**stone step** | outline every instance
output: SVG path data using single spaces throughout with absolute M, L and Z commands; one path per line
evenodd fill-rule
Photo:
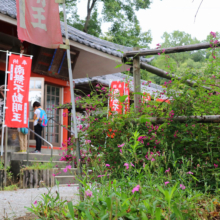
M 33 160 L 46 161 L 50 161 L 51 157 L 51 155 L 50 154 L 46 154 L 40 153 L 42 154 L 33 153 L 29 153 L 29 160 Z M 22 161 L 27 160 L 27 153 L 15 152 L 13 153 L 11 153 L 11 160 L 20 160 Z M 53 158 L 54 161 L 59 161 L 61 157 L 60 155 L 55 155 L 54 153 Z
M 74 175 L 70 175 L 72 176 L 55 176 L 55 180 L 59 181 L 59 184 L 62 184 L 60 185 L 65 184 L 78 184 L 78 181 L 76 180 Z
M 68 165 L 67 162 L 61 161 L 52 161 L 53 165 L 54 163 L 54 168 L 64 168 Z M 34 164 L 35 163 L 49 163 L 50 161 L 35 160 L 29 160 L 28 165 L 30 166 Z M 22 166 L 23 165 L 27 166 L 27 160 L 23 160 L 22 162 Z
M 77 168 L 72 168 L 67 170 L 67 172 L 62 171 L 66 168 L 58 168 L 60 169 L 56 168 L 54 170 L 54 174 L 57 176 L 72 176 L 77 174 L 78 172 L 77 173 Z

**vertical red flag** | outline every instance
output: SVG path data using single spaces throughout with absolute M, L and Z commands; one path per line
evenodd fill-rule
M 60 25 L 59 10 L 59 5 L 53 0 L 16 0 L 17 10 L 17 22 L 18 38 L 21 40 L 27 41 L 40 46 L 48 48 L 58 48 L 60 44 L 63 44 L 62 36 L 61 31 Z
M 7 89 L 8 89 L 7 95 L 6 106 L 6 113 L 5 122 L 6 126 L 15 128 L 28 127 L 29 111 L 28 97 L 29 95 L 29 84 L 30 80 L 31 68 L 32 61 L 31 57 L 26 57 L 12 54 L 9 58 L 9 66 L 8 85 Z
M 119 112 L 117 113 L 122 114 L 123 107 L 119 100 L 119 97 L 124 95 L 124 82 L 116 81 L 112 81 L 110 89 L 111 93 L 110 104 L 109 102 L 110 111 L 113 112 Z
M 129 112 L 130 108 L 130 92 L 128 83 L 125 83 L 124 91 L 124 95 L 127 95 L 128 96 L 125 101 L 126 105 L 125 103 L 125 108 L 124 113 L 127 114 L 125 113 Z

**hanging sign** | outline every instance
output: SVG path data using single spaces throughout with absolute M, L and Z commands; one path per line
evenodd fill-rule
M 122 114 L 123 108 L 122 104 L 119 100 L 119 97 L 124 95 L 124 82 L 117 81 L 113 81 L 112 80 L 110 89 L 111 95 L 109 105 L 110 109 L 110 112 L 116 112 L 120 114 Z
M 124 90 L 124 95 L 127 95 L 127 97 L 125 101 L 125 106 L 124 113 L 127 114 L 125 113 L 129 112 L 130 108 L 130 94 L 129 87 L 128 83 L 125 83 Z
M 24 127 L 28 127 L 29 111 L 28 99 L 29 91 L 29 84 L 30 80 L 31 68 L 32 61 L 31 57 L 26 57 L 12 54 L 9 58 L 8 85 L 7 89 L 6 110 L 5 125 L 8 127 L 20 128 Z
M 55 3 L 55 0 L 16 0 L 17 10 L 17 25 L 18 37 L 20 40 L 27 41 L 34 44 L 44 47 L 49 48 L 59 48 L 60 44 L 63 44 L 62 36 L 61 31 L 60 25 L 59 8 L 59 4 Z

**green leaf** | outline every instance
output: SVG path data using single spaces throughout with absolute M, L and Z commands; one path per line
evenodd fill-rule
M 133 94 L 139 95 L 143 96 L 143 93 L 139 92 L 134 92 Z
M 148 219 L 147 215 L 143 212 L 141 212 L 141 219 L 144 220 L 148 220 Z
M 161 209 L 160 208 L 156 208 L 155 217 L 156 215 L 156 220 L 161 220 Z
M 124 102 L 128 96 L 129 95 L 122 95 L 124 96 L 120 96 L 119 99 L 120 102 Z
M 73 206 L 72 202 L 69 202 L 67 203 L 70 214 L 72 219 L 75 220 L 74 209 L 73 211 Z
M 109 212 L 111 209 L 111 198 L 107 197 L 109 198 L 106 198 L 106 201 Z
M 115 68 L 119 68 L 125 64 L 120 64 L 115 67 Z

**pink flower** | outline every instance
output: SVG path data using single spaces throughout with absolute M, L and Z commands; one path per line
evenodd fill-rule
M 124 143 L 120 145 L 118 145 L 118 147 L 122 147 L 126 144 Z
M 166 187 L 167 184 L 169 184 L 169 181 L 168 181 L 164 183 Z
M 110 165 L 108 164 L 106 164 L 106 167 L 110 167 Z
M 145 163 L 143 163 L 143 168 L 145 168 Z
M 35 206 L 37 203 L 37 201 L 35 201 L 34 204 Z
M 194 125 L 191 126 L 194 127 L 195 127 L 195 123 Z
M 211 32 L 210 35 L 214 36 L 212 37 L 215 38 L 216 38 L 216 33 L 215 32 Z
M 130 164 L 126 163 L 124 165 L 128 171 L 129 168 L 129 165 Z
M 85 140 L 85 142 L 86 144 L 90 144 L 91 142 L 91 140 Z
M 183 190 L 185 190 L 186 187 L 182 184 L 180 184 L 180 188 Z
M 90 94 L 86 95 L 89 97 L 90 97 Z
M 99 178 L 100 177 L 106 176 L 104 175 L 98 175 L 97 177 Z
M 139 191 L 140 187 L 140 185 L 137 185 L 137 186 L 133 188 L 132 193 L 136 192 L 134 191 Z
M 186 173 L 188 174 L 192 174 L 190 175 L 194 174 L 190 171 L 188 172 Z
M 216 164 L 214 164 L 214 167 L 217 168 L 219 166 Z
M 216 59 L 216 56 L 213 56 L 214 59 Z
M 120 149 L 120 153 L 122 153 L 122 149 Z
M 56 175 L 57 174 L 53 174 L 51 175 L 55 177 Z
M 161 55 L 159 52 L 158 55 Z
M 129 163 L 131 164 L 131 166 L 135 167 L 133 163 Z
M 66 186 L 70 187 L 72 185 L 69 184 Z
M 164 172 L 166 173 L 170 172 L 170 168 L 167 168 L 169 169 Z
M 68 169 L 71 169 L 71 165 L 67 165 L 66 168 L 63 169 L 63 172 L 66 173 Z
M 163 49 L 162 52 L 165 53 L 165 49 Z
M 155 161 L 154 157 L 153 159 L 152 157 L 151 161 Z
M 92 197 L 92 191 L 88 190 L 86 191 L 85 192 L 86 197 Z

